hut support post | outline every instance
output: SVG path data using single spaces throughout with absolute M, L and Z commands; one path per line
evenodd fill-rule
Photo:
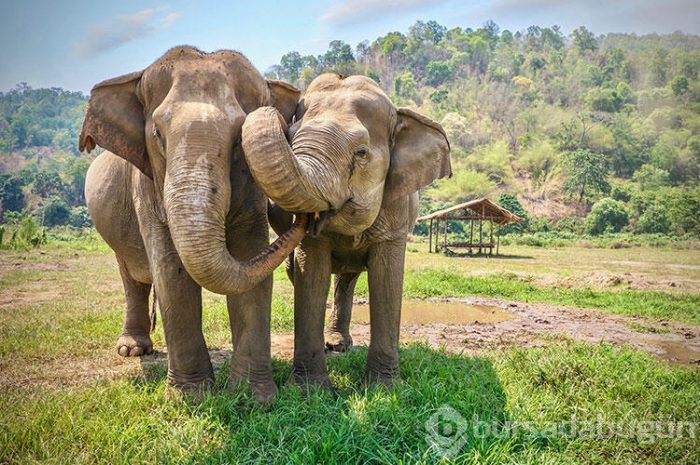
M 482 210 L 481 215 L 479 219 L 479 254 L 480 256 L 483 252 L 483 219 L 485 215 L 485 210 L 483 204 L 482 206 Z
M 448 246 L 447 238 L 448 220 L 449 219 L 445 218 L 444 223 L 444 252 L 447 253 L 447 244 Z
M 437 230 L 438 226 L 439 228 L 439 218 L 436 218 L 435 223 L 434 243 L 433 245 L 435 253 L 436 252 L 437 252 L 438 237 Z
M 470 227 L 469 246 L 469 254 L 471 255 L 473 251 L 472 250 L 473 241 L 474 227 L 474 220 L 472 219 L 470 219 Z
M 493 255 L 493 230 L 493 221 L 491 220 L 489 220 L 489 228 L 490 238 L 489 251 L 489 255 Z
M 433 221 L 431 218 L 429 225 L 429 253 L 432 253 L 432 237 L 433 225 Z
M 501 227 L 499 223 L 496 236 L 497 236 L 496 249 L 496 255 L 499 255 L 500 235 L 500 231 Z

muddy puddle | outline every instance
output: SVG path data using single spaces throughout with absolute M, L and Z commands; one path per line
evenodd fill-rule
M 663 342 L 659 341 L 654 344 L 665 352 L 659 356 L 673 364 L 688 365 L 693 365 L 697 366 L 700 362 L 700 350 L 696 349 L 685 342 L 665 341 Z
M 404 300 L 402 304 L 402 311 L 401 320 L 402 324 L 431 324 L 435 323 L 454 324 L 497 323 L 515 318 L 512 313 L 495 306 L 471 304 L 459 302 L 423 301 Z M 355 303 L 353 307 L 352 321 L 362 323 L 369 323 L 369 305 L 365 303 Z

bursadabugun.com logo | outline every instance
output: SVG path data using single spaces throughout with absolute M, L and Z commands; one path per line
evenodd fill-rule
M 425 439 L 429 446 L 441 457 L 452 458 L 458 454 L 470 437 L 482 439 L 491 437 L 496 439 L 520 437 L 528 439 L 537 438 L 562 438 L 607 439 L 612 437 L 625 438 L 635 438 L 640 444 L 648 444 L 660 440 L 675 440 L 687 438 L 694 439 L 697 425 L 695 422 L 666 420 L 640 421 L 635 420 L 612 422 L 599 415 L 593 420 L 581 420 L 574 414 L 568 420 L 558 421 L 513 421 L 481 420 L 477 415 L 473 415 L 471 421 L 467 421 L 461 414 L 448 404 L 444 404 L 433 413 L 424 424 L 427 432 Z

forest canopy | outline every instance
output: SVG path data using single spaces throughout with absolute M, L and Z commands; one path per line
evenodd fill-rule
M 559 27 L 532 26 L 523 31 L 507 31 L 490 21 L 477 28 L 447 28 L 434 21 L 418 21 L 405 32 L 395 31 L 355 46 L 334 39 L 322 55 L 305 55 L 291 50 L 266 72 L 266 77 L 285 80 L 303 89 L 321 72 L 364 75 L 377 82 L 397 105 L 412 107 L 441 123 L 451 140 L 454 177 L 434 183 L 422 192 L 421 208 L 424 213 L 480 196 L 514 199 L 530 215 L 529 228 L 556 228 L 559 223 L 580 232 L 626 231 L 700 235 L 700 80 L 700 37 L 677 32 L 669 35 L 595 34 L 582 26 L 566 36 Z M 86 102 L 85 95 L 56 88 L 35 90 L 22 83 L 8 93 L 0 93 L 0 212 L 5 221 L 15 221 L 24 214 L 33 214 L 47 226 L 46 213 L 59 222 L 85 223 L 83 187 L 89 160 L 76 146 Z M 596 217 L 582 221 L 591 211 Z

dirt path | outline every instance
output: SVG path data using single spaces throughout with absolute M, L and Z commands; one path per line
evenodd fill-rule
M 445 346 L 448 350 L 458 352 L 472 352 L 487 348 L 514 346 L 525 347 L 540 346 L 553 338 L 565 338 L 594 343 L 603 341 L 617 345 L 627 344 L 639 350 L 645 351 L 672 363 L 697 366 L 700 362 L 700 328 L 673 322 L 647 320 L 643 318 L 618 316 L 594 311 L 544 304 L 513 302 L 484 298 L 455 298 L 451 299 L 436 299 L 437 302 L 455 302 L 478 306 L 492 306 L 511 313 L 513 318 L 494 323 L 448 324 L 437 323 L 425 324 L 402 324 L 401 337 L 403 342 L 414 340 L 426 341 L 431 347 Z M 369 324 L 354 323 L 350 331 L 357 345 L 366 345 L 369 340 Z M 286 353 L 283 348 L 281 354 Z

